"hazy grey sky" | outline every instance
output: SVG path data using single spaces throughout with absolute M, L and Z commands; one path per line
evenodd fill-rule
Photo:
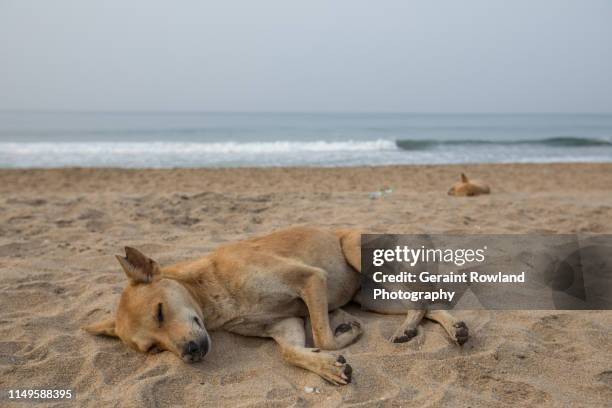
M 586 0 L 455 0 L 443 1 L 327 0 L 171 1 L 137 0 L 64 1 L 0 0 L 0 109 L 153 110 L 228 111 L 336 111 L 487 112 L 612 112 L 612 1 Z

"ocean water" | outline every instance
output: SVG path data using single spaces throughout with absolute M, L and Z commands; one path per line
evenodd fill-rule
M 0 112 L 0 168 L 15 168 L 80 166 L 85 167 L 216 167 L 239 166 L 342 166 L 365 165 L 535 162 L 612 162 L 612 114 L 437 114 L 371 113 L 206 113 Z

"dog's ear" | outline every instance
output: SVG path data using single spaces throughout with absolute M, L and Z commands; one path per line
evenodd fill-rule
M 91 334 L 96 335 L 115 337 L 118 337 L 115 331 L 115 320 L 111 318 L 88 326 L 83 327 L 83 330 Z
M 466 183 L 470 182 L 469 181 L 467 177 L 464 173 L 461 173 L 461 182 Z
M 124 271 L 130 280 L 137 283 L 148 283 L 152 281 L 155 276 L 160 274 L 160 266 L 153 260 L 144 255 L 136 249 L 129 247 L 125 247 L 126 256 L 115 255 Z

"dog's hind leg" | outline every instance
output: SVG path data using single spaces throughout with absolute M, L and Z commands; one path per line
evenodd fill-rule
M 396 343 L 403 343 L 409 341 L 418 334 L 418 325 L 426 315 L 426 309 L 410 309 L 406 306 L 407 311 L 398 310 L 396 306 L 381 302 L 375 303 L 369 302 L 368 304 L 367 310 L 377 313 L 382 314 L 396 315 L 406 313 L 406 317 L 402 324 L 398 327 L 390 338 L 389 341 Z M 365 307 L 363 301 L 363 292 L 358 292 L 352 300 Z
M 390 341 L 395 342 L 404 342 L 408 341 L 417 335 L 417 326 L 424 317 L 437 322 L 442 325 L 452 339 L 460 345 L 464 344 L 467 340 L 469 335 L 467 325 L 463 322 L 456 319 L 448 312 L 441 310 L 430 311 L 414 309 L 407 312 L 406 318 L 391 337 Z M 353 230 L 338 230 L 336 233 L 340 240 L 342 250 L 347 263 L 360 273 L 361 271 L 361 232 Z M 373 312 L 384 314 L 401 314 L 394 308 L 385 308 L 385 305 L 377 304 L 375 309 L 369 308 Z M 354 296 L 353 300 L 363 306 L 362 292 L 360 291 Z
M 418 334 L 417 328 L 419 324 L 423 318 L 426 314 L 426 310 L 420 309 L 422 310 L 408 310 L 406 318 L 404 321 L 396 330 L 389 340 L 394 343 L 402 343 L 406 342 L 410 340 Z
M 467 326 L 464 322 L 457 319 L 448 312 L 444 310 L 431 310 L 426 313 L 425 317 L 438 323 L 443 327 L 448 334 L 457 344 L 462 345 L 468 340 L 469 335 L 469 331 Z
M 342 355 L 337 356 L 330 353 L 323 352 L 317 348 L 305 348 L 305 332 L 303 319 L 299 318 L 288 318 L 277 322 L 268 327 L 266 335 L 273 338 L 278 344 L 284 360 L 291 364 L 298 366 L 313 372 L 335 385 L 344 385 L 351 382 L 352 369 L 345 359 Z

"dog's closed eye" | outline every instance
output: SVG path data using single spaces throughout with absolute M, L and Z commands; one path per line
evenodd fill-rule
M 157 311 L 156 318 L 160 327 L 161 327 L 162 324 L 164 320 L 163 311 L 163 304 L 161 303 L 159 303 L 157 309 Z
M 154 343 L 147 349 L 147 353 L 153 354 L 157 354 L 163 352 L 161 351 L 165 351 L 156 344 Z

